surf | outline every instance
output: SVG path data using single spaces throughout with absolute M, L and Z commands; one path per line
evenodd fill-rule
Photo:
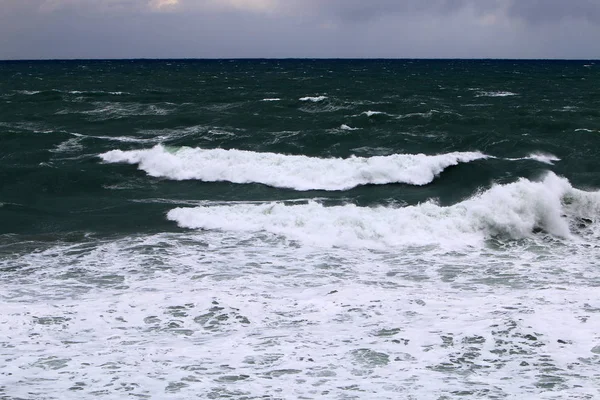
M 292 155 L 231 149 L 173 148 L 158 145 L 150 149 L 129 151 L 113 150 L 98 156 L 105 162 L 135 164 L 150 176 L 178 180 L 199 180 L 207 182 L 225 181 L 242 184 L 251 183 L 259 183 L 274 187 L 292 189 L 301 191 L 314 190 L 339 191 L 369 184 L 379 185 L 397 183 L 422 186 L 430 183 L 448 167 L 464 163 L 485 159 L 490 157 L 480 152 L 455 152 L 436 155 L 414 154 L 395 154 L 387 156 L 336 158 L 319 158 L 300 155 Z
M 541 232 L 559 239 L 573 240 L 579 235 L 597 235 L 600 206 L 600 192 L 587 192 L 573 188 L 567 179 L 549 172 L 541 181 L 533 181 L 523 178 L 511 184 L 493 186 L 487 190 L 452 206 L 442 206 L 430 201 L 415 206 L 395 207 L 361 207 L 351 204 L 328 207 L 316 201 L 310 201 L 305 204 L 288 204 L 280 202 L 270 202 L 262 204 L 207 205 L 193 208 L 178 207 L 168 212 L 167 218 L 184 228 L 244 232 L 267 232 L 315 246 L 384 249 L 434 245 L 445 249 L 455 249 L 469 247 L 482 247 L 488 239 L 515 240 L 531 238 Z

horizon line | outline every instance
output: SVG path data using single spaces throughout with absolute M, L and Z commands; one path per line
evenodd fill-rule
M 0 62 L 32 62 L 55 61 L 223 61 L 248 60 L 246 61 L 259 60 L 281 61 L 290 60 L 319 61 L 347 61 L 360 60 L 364 61 L 375 60 L 402 61 L 600 61 L 600 58 L 496 58 L 488 57 L 480 58 L 474 57 L 470 58 L 452 57 L 437 57 L 432 58 L 426 57 L 173 57 L 162 58 L 144 57 L 134 57 L 132 58 L 34 58 L 12 59 L 0 59 Z

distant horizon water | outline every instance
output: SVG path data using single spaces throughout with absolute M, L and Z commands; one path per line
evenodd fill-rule
M 430 58 L 424 57 L 411 58 L 397 57 L 328 57 L 196 57 L 164 58 L 143 57 L 139 58 L 46 58 L 0 59 L 0 62 L 23 61 L 23 62 L 32 61 L 133 61 L 210 61 L 239 60 L 254 61 L 259 60 L 282 61 L 288 60 L 309 61 L 331 61 L 335 60 L 344 61 L 514 61 L 518 62 L 537 61 L 545 61 L 549 62 L 558 61 L 600 61 L 600 58 L 488 58 L 462 58 L 446 57 L 438 58 L 434 57 Z

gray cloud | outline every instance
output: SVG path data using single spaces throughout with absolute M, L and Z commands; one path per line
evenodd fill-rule
M 566 19 L 581 19 L 598 24 L 600 23 L 600 1 L 596 0 L 524 0 L 522 1 L 512 0 L 508 8 L 508 12 L 510 16 L 521 18 L 527 21 L 537 23 L 554 22 Z
M 327 14 L 336 16 L 348 21 L 362 21 L 391 14 L 423 14 L 444 15 L 455 12 L 468 6 L 476 6 L 476 8 L 488 8 L 493 1 L 488 0 L 481 2 L 470 0 L 431 0 L 427 1 L 413 0 L 398 1 L 390 0 L 373 0 L 369 1 L 353 0 L 327 0 L 323 1 L 315 0 L 306 1 L 316 10 Z
M 308 4 L 313 9 L 326 14 L 335 16 L 347 21 L 362 21 L 391 14 L 413 14 L 446 15 L 468 8 L 477 13 L 501 12 L 512 18 L 516 18 L 529 22 L 553 22 L 565 19 L 583 19 L 596 23 L 600 23 L 600 1 L 596 0 L 405 0 L 401 1 L 395 0 L 306 0 L 301 3 Z
M 600 2 L 595 0 L 369 0 L 153 0 L 0 0 L 0 59 L 27 58 L 128 58 L 279 57 L 432 57 L 551 58 L 592 58 L 598 56 L 596 38 L 600 37 Z

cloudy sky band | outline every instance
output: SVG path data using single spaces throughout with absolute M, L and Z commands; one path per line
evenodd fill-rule
M 249 57 L 312 57 L 457 58 L 571 58 L 596 59 L 600 57 L 600 47 L 597 40 L 600 35 L 600 0 L 359 0 L 0 0 L 0 59 L 89 58 L 226 58 Z

